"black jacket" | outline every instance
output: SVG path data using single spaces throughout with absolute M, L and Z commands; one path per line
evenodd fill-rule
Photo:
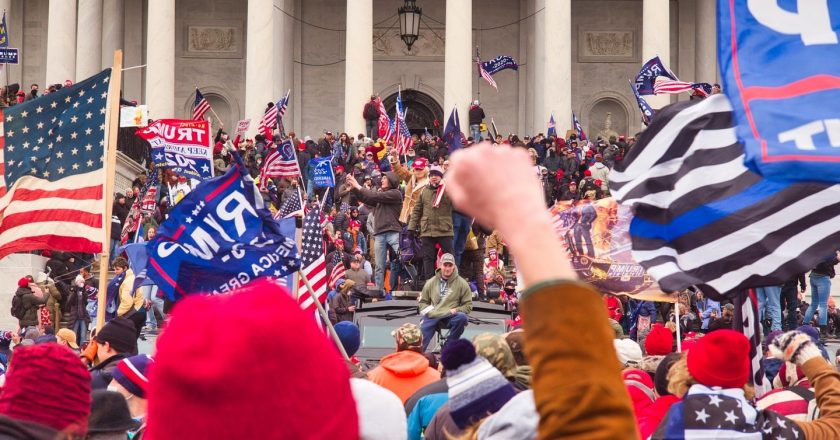
M 483 110 L 480 106 L 472 106 L 469 110 L 469 125 L 476 125 L 481 124 L 484 118 L 485 118 L 485 114 Z
M 120 353 L 111 357 L 90 369 L 91 379 L 91 390 L 103 389 L 107 389 L 107 387 L 113 378 L 112 375 L 112 371 L 116 368 L 116 364 L 121 360 L 130 356 L 126 353 Z
M 366 188 L 354 189 L 353 191 L 363 203 L 373 206 L 374 223 L 375 227 L 374 235 L 386 232 L 400 232 L 402 227 L 399 221 L 403 197 L 402 193 L 397 186 L 399 181 L 393 173 L 388 172 L 384 175 L 390 180 L 391 188 L 385 191 L 364 189 Z
M 23 318 L 19 318 L 19 325 L 22 329 L 29 326 L 37 326 L 39 322 L 38 315 L 38 307 L 41 305 L 46 303 L 48 295 L 45 294 L 43 298 L 38 298 L 29 287 L 18 287 L 15 296 L 19 297 L 23 308 Z

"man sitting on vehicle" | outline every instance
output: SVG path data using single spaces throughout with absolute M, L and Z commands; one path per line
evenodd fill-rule
M 440 260 L 441 266 L 436 272 L 434 276 L 427 281 L 422 289 L 419 307 L 422 315 L 421 328 L 423 339 L 422 351 L 424 352 L 440 323 L 450 330 L 446 341 L 453 341 L 459 339 L 463 332 L 468 320 L 468 315 L 472 309 L 472 292 L 467 282 L 459 276 L 454 256 L 448 253 L 442 256 Z

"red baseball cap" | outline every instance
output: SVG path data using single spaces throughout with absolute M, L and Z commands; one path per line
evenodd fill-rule
M 428 163 L 427 159 L 423 157 L 419 157 L 414 160 L 412 167 L 414 169 L 423 169 L 427 167 Z

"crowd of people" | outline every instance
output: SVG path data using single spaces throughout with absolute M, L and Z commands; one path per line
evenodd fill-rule
M 174 306 L 152 285 L 134 290 L 134 272 L 116 250 L 125 241 L 148 241 L 166 218 L 179 177 L 168 171 L 159 175 L 158 206 L 125 235 L 131 205 L 145 192 L 149 173 L 140 174 L 129 192 L 115 197 L 111 246 L 113 275 L 105 296 L 105 327 L 92 329 L 100 304 L 93 255 L 50 252 L 43 272 L 19 279 L 11 309 L 19 330 L 0 334 L 0 364 L 4 368 L 0 396 L 0 437 L 17 438 L 420 438 L 681 438 L 689 430 L 705 429 L 709 438 L 728 438 L 735 432 L 766 438 L 835 438 L 840 436 L 840 376 L 830 363 L 822 341 L 830 330 L 840 331 L 840 316 L 827 295 L 837 258 L 827 260 L 810 271 L 812 305 L 802 305 L 805 273 L 783 285 L 758 288 L 762 321 L 765 325 L 764 370 L 776 389 L 755 400 L 750 383 L 749 341 L 733 328 L 734 306 L 706 298 L 699 289 L 675 293 L 679 306 L 601 294 L 577 281 L 547 208 L 564 200 L 595 200 L 609 196 L 609 174 L 635 144 L 635 138 L 580 139 L 576 133 L 481 139 L 483 114 L 477 101 L 470 111 L 470 133 L 462 151 L 451 152 L 444 138 L 418 134 L 404 153 L 368 136 L 326 133 L 318 140 L 278 135 L 237 142 L 220 130 L 215 139 L 214 169 L 225 173 L 238 151 L 252 176 L 259 180 L 264 156 L 286 139 L 297 148 L 300 179 L 272 178 L 261 195 L 274 212 L 281 211 L 290 199 L 320 210 L 328 273 L 341 264 L 345 275 L 329 286 L 327 311 L 347 360 L 309 314 L 304 314 L 283 288 L 267 280 L 255 281 L 229 296 L 191 296 Z M 419 322 L 400 326 L 393 334 L 395 350 L 367 372 L 354 356 L 362 340 L 353 316 L 361 300 L 387 300 L 396 289 L 418 291 Z M 510 332 L 461 339 L 475 300 L 503 303 L 513 315 Z M 331 157 L 336 186 L 316 188 L 313 159 Z M 155 327 L 163 328 L 153 357 L 138 352 L 138 340 Z M 427 348 L 440 327 L 449 330 L 440 354 Z M 574 303 L 574 313 L 557 313 Z M 223 331 L 206 323 L 224 323 Z

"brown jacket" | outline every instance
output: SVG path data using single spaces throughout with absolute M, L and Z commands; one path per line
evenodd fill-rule
M 526 341 L 524 345 L 526 356 L 532 367 L 532 383 L 536 407 L 539 414 L 539 438 L 614 439 L 637 439 L 638 435 L 632 405 L 621 377 L 620 366 L 612 342 L 614 337 L 601 296 L 588 285 L 578 282 L 557 280 L 533 286 L 526 291 L 521 302 Z M 570 305 L 575 304 L 575 313 L 565 314 L 563 319 L 557 319 L 557 313 Z
M 812 421 L 795 421 L 805 433 L 805 439 L 840 439 L 840 373 L 821 356 L 810 360 L 800 366 L 814 388 L 817 403 L 820 413 L 819 419 Z
M 429 183 L 428 170 L 422 179 L 417 180 L 411 171 L 398 161 L 392 158 L 391 163 L 394 173 L 406 184 L 405 189 L 405 196 L 399 219 L 403 224 L 407 224 L 410 218 L 411 213 L 420 196 L 421 190 Z

